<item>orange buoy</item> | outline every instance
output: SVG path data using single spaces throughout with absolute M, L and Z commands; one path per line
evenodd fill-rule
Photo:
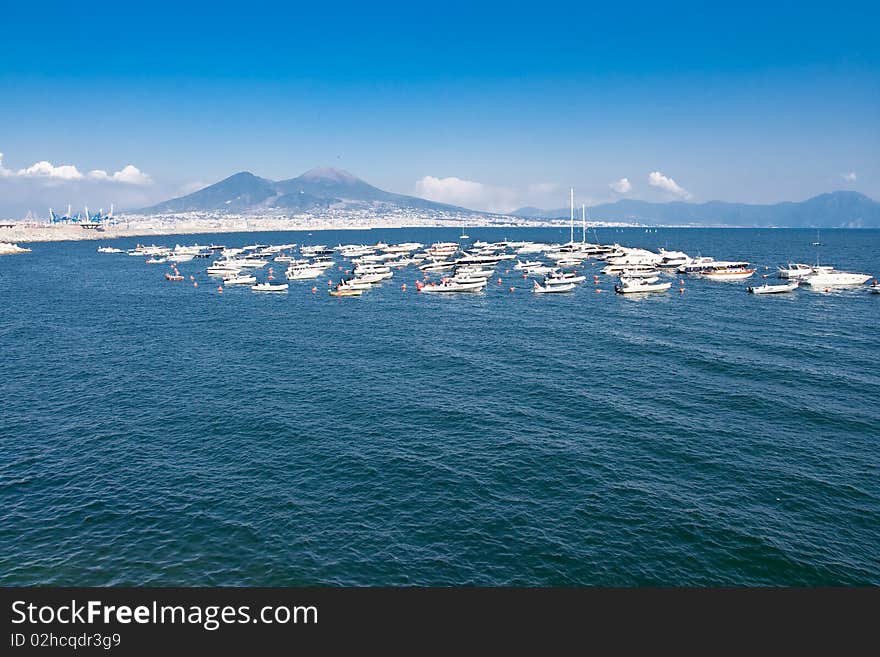
M 222 286 L 218 286 L 218 294 L 222 294 L 223 293 L 223 289 Z
M 601 293 L 602 291 L 603 290 L 599 288 L 595 288 L 595 292 L 597 293 Z
M 510 287 L 509 290 L 509 292 L 513 293 L 515 291 L 515 287 Z
M 407 287 L 405 283 L 401 285 L 401 290 L 406 291 Z
M 198 287 L 198 282 L 196 281 L 193 282 L 193 287 Z
M 502 283 L 502 279 L 500 278 L 498 278 L 497 281 L 500 286 Z
M 684 280 L 682 279 L 680 279 L 680 285 L 684 285 Z
M 685 289 L 684 287 L 680 287 L 679 290 L 680 293 L 684 293 Z
M 317 291 L 317 287 L 313 287 L 311 290 L 311 291 L 314 295 Z

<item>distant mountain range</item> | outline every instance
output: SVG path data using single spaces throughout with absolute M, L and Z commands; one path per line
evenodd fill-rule
M 147 213 L 177 213 L 199 211 L 257 212 L 271 208 L 303 212 L 339 207 L 349 209 L 361 207 L 380 208 L 384 207 L 393 208 L 461 212 L 471 212 L 464 209 L 415 197 L 387 192 L 373 186 L 345 171 L 329 168 L 315 168 L 295 178 L 279 181 L 274 181 L 259 177 L 249 172 L 240 172 L 207 187 L 182 197 L 171 199 L 141 211 Z
M 588 208 L 588 219 L 592 221 L 608 221 L 663 225 L 717 225 L 747 227 L 773 226 L 780 227 L 880 227 L 880 203 L 858 192 L 846 191 L 834 191 L 799 202 L 784 202 L 767 205 L 758 205 L 712 201 L 700 204 L 681 202 L 657 203 L 627 199 Z M 567 219 L 570 215 L 570 207 L 550 211 L 526 206 L 509 214 L 520 217 L 547 219 Z
M 149 213 L 221 212 L 258 214 L 271 208 L 303 213 L 332 209 L 404 209 L 490 215 L 486 213 L 381 190 L 345 171 L 329 168 L 315 168 L 293 179 L 274 181 L 259 177 L 249 172 L 241 172 L 193 193 L 157 204 L 140 212 Z M 834 191 L 804 201 L 759 205 L 713 201 L 702 203 L 673 202 L 659 203 L 625 199 L 588 208 L 588 220 L 663 225 L 818 227 L 880 227 L 880 203 L 860 193 L 849 191 Z M 569 218 L 569 208 L 548 210 L 532 207 L 525 207 L 507 214 L 526 219 L 552 220 Z

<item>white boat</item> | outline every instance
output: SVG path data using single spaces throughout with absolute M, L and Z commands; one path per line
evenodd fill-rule
M 294 267 L 290 267 L 286 272 L 287 279 L 292 280 L 304 280 L 315 279 L 323 273 L 324 269 L 305 266 L 298 266 Z
M 283 292 L 288 290 L 289 285 L 287 283 L 265 282 L 263 283 L 259 283 L 251 287 L 252 291 L 273 292 Z
M 556 273 L 545 277 L 544 284 L 546 286 L 556 286 L 568 284 L 577 284 L 586 281 L 586 276 L 577 274 L 570 272 L 566 272 L 564 273 Z
M 809 265 L 801 263 L 789 263 L 784 267 L 781 266 L 777 268 L 778 277 L 782 279 L 802 279 L 815 273 L 813 267 Z
M 360 279 L 343 279 L 336 287 L 337 290 L 367 290 L 372 288 L 372 283 L 359 280 Z
M 661 283 L 656 280 L 649 282 L 651 279 L 644 280 L 640 279 L 622 278 L 619 285 L 615 285 L 615 292 L 619 294 L 644 293 L 654 293 L 665 292 L 671 287 L 672 283 L 668 281 Z
M 99 247 L 97 250 L 98 253 L 113 254 L 120 254 L 127 252 L 122 249 L 111 247 Z
M 794 282 L 785 284 L 775 285 L 766 284 L 759 286 L 749 286 L 747 289 L 748 292 L 754 294 L 770 294 L 785 293 L 794 291 L 800 285 L 796 279 Z
M 880 283 L 875 279 L 873 283 L 869 288 L 871 293 L 878 294 L 880 294 Z
M 426 272 L 438 272 L 451 270 L 456 266 L 454 262 L 441 261 L 439 262 L 430 262 L 419 266 L 419 270 Z
M 743 280 L 753 275 L 756 270 L 748 266 L 748 263 L 715 263 L 712 267 L 701 272 L 700 275 L 704 278 L 711 280 L 724 281 L 732 281 Z
M 378 274 L 366 274 L 358 275 L 354 280 L 364 283 L 371 284 L 377 284 L 392 277 L 392 275 L 389 271 L 388 273 Z
M 153 258 L 149 258 L 144 262 L 147 264 L 161 264 L 165 263 L 167 259 L 163 257 L 151 257 Z
M 225 285 L 251 285 L 256 284 L 257 280 L 255 276 L 245 275 L 234 275 L 230 276 L 224 277 L 223 281 Z
M 543 286 L 539 285 L 537 281 L 535 281 L 533 291 L 536 293 L 563 293 L 572 291 L 576 288 L 576 284 L 572 283 L 568 283 L 556 285 L 551 285 Z
M 486 281 L 470 282 L 466 283 L 447 280 L 436 283 L 427 284 L 418 288 L 421 292 L 430 293 L 443 293 L 466 292 L 480 292 L 486 285 Z
M 871 279 L 871 275 L 865 274 L 832 270 L 825 270 L 814 274 L 805 278 L 800 281 L 801 284 L 810 287 L 823 289 L 837 287 L 849 287 L 862 285 L 866 282 Z
M 216 264 L 207 268 L 206 273 L 210 276 L 216 276 L 225 277 L 237 275 L 241 270 L 240 268 L 223 265 L 216 265 Z

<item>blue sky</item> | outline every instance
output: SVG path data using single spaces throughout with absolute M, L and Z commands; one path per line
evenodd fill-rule
M 441 4 L 395 3 L 5 3 L 2 14 L 0 56 L 0 213 L 18 211 L 26 205 L 41 213 L 46 200 L 129 205 L 165 198 L 244 169 L 274 179 L 292 177 L 316 165 L 342 167 L 383 188 L 500 211 L 522 205 L 565 206 L 569 185 L 588 204 L 621 198 L 757 201 L 797 200 L 835 189 L 854 189 L 880 199 L 880 10 L 875 3 L 738 3 L 712 8 L 703 3 L 468 3 L 451 0 Z

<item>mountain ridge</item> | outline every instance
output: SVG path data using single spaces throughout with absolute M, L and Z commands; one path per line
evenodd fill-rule
M 348 207 L 384 205 L 412 209 L 463 212 L 472 212 L 464 208 L 382 190 L 343 170 L 319 167 L 312 169 L 294 178 L 276 181 L 260 177 L 248 171 L 241 171 L 211 185 L 186 195 L 174 198 L 140 210 L 146 213 L 165 213 L 203 211 L 223 211 L 236 212 L 275 208 L 302 211 L 328 208 L 338 204 Z
M 754 227 L 880 227 L 880 203 L 859 192 L 839 190 L 822 194 L 800 201 L 787 201 L 771 204 L 752 204 L 717 201 L 694 203 L 679 201 L 660 203 L 631 199 L 622 199 L 611 203 L 599 204 L 588 209 L 588 220 L 593 221 L 626 221 L 650 224 L 682 224 Z M 526 206 L 508 214 L 519 217 L 545 219 L 569 219 L 571 209 L 543 210 Z

